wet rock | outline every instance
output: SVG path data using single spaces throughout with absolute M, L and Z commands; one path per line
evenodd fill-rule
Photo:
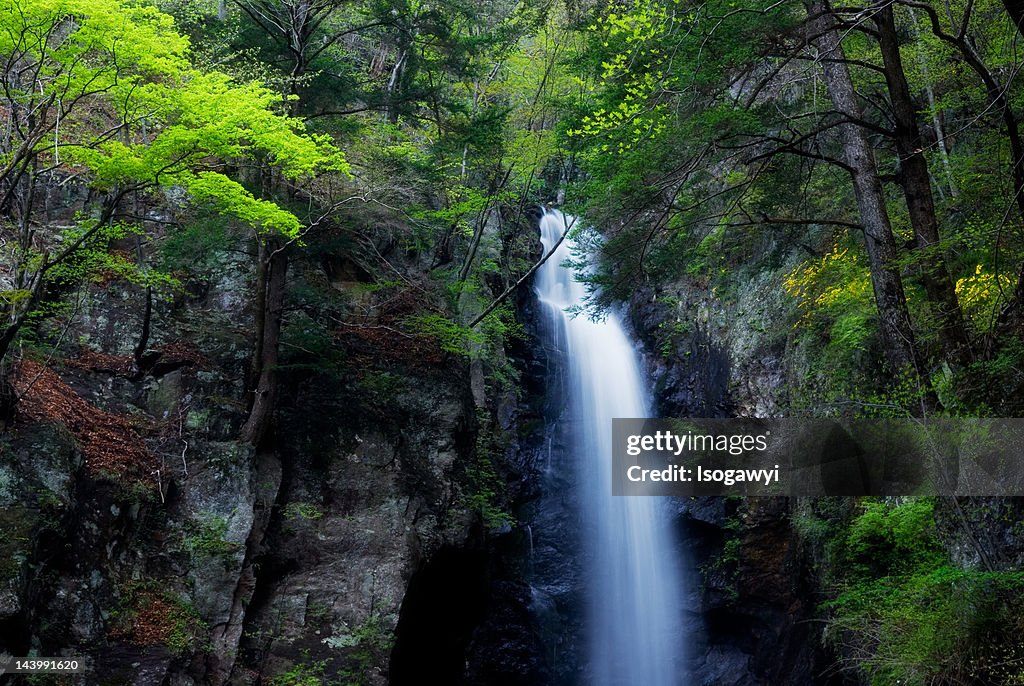
M 543 649 L 533 609 L 531 589 L 527 584 L 506 581 L 497 583 L 492 587 L 486 613 L 487 618 L 476 630 L 467 651 L 468 656 L 465 683 L 474 686 L 537 686 L 548 683 L 550 676 L 543 654 Z

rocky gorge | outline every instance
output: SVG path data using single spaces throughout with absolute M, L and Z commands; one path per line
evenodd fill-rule
M 596 477 L 612 417 L 883 419 L 916 424 L 1020 416 L 1024 402 L 1024 167 L 1018 49 L 1024 23 L 1014 2 L 897 1 L 858 7 L 827 2 L 596 2 L 405 0 L 9 0 L 0 10 L 0 680 L 14 684 L 106 686 L 460 686 L 891 686 L 1024 684 L 1024 499 L 1014 494 L 697 497 L 612 498 Z M 9 672 L 14 657 L 79 659 L 77 674 Z

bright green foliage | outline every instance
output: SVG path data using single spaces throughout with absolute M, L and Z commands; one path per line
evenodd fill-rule
M 289 192 L 311 198 L 321 195 L 320 179 L 327 176 L 348 178 L 350 168 L 342 152 L 324 135 L 307 133 L 304 122 L 281 114 L 281 95 L 256 83 L 238 83 L 223 73 L 198 71 L 191 63 L 189 41 L 177 32 L 172 18 L 145 4 L 120 0 L 7 0 L 6 10 L 0 11 L 0 56 L 9 66 L 1 111 L 5 111 L 11 136 L 0 154 L 0 191 L 31 198 L 42 184 L 74 178 L 84 180 L 103 198 L 97 215 L 87 215 L 70 231 L 31 230 L 38 202 L 20 204 L 17 240 L 0 248 L 14 266 L 15 279 L 9 294 L 0 298 L 9 327 L 3 356 L 11 338 L 26 321 L 52 280 L 71 286 L 75 279 L 99 274 L 123 278 L 147 287 L 174 286 L 175 280 L 135 259 L 106 253 L 110 243 L 124 236 L 124 230 L 109 225 L 127 198 L 162 192 L 180 197 L 183 192 L 197 209 L 208 209 L 242 223 L 263 241 L 279 237 L 298 244 L 305 226 L 295 213 L 273 197 Z M 262 169 L 275 180 L 256 190 L 245 186 L 248 179 L 229 170 L 246 167 Z
M 471 355 L 471 346 L 481 344 L 484 339 L 481 334 L 458 324 L 441 315 L 433 314 L 412 316 L 406 320 L 406 324 L 417 334 L 428 336 L 435 339 L 442 350 L 446 352 L 458 355 L 467 356 Z
M 188 41 L 174 31 L 173 19 L 153 8 L 114 0 L 77 0 L 41 2 L 9 1 L 8 11 L 0 13 L 3 36 L 0 52 L 39 71 L 36 83 L 25 83 L 22 97 L 16 84 L 11 96 L 27 98 L 36 91 L 58 104 L 51 125 L 54 136 L 36 143 L 38 152 L 50 154 L 58 164 L 61 155 L 92 170 L 94 186 L 104 189 L 127 183 L 176 185 L 181 174 L 216 158 L 225 159 L 263 155 L 292 180 L 324 171 L 348 171 L 343 157 L 325 138 L 303 135 L 303 125 L 271 111 L 280 96 L 256 84 L 238 85 L 222 74 L 197 72 L 188 62 Z
M 835 573 L 841 577 L 839 595 L 824 605 L 831 616 L 827 636 L 843 647 L 848 667 L 866 672 L 873 685 L 900 683 L 922 686 L 941 681 L 983 683 L 998 675 L 1019 674 L 1024 666 L 1024 642 L 1006 630 L 1015 623 L 1020 593 L 1024 588 L 1024 572 L 990 572 L 959 568 L 951 565 L 937 534 L 934 519 L 934 503 L 927 499 L 906 499 L 895 503 L 873 499 L 863 503 L 863 511 L 850 523 L 842 550 L 843 560 L 834 565 Z M 1012 679 L 993 683 L 1018 683 Z
M 105 142 L 100 149 L 81 153 L 96 171 L 98 183 L 105 184 L 128 181 L 157 173 L 166 174 L 210 155 L 224 158 L 263 155 L 292 180 L 327 170 L 345 172 L 349 169 L 343 157 L 324 136 L 306 136 L 303 123 L 274 113 L 272 109 L 281 99 L 273 92 L 256 84 L 234 84 L 227 75 L 216 73 L 204 74 L 191 70 L 177 75 L 168 83 L 149 83 L 131 94 L 132 98 L 122 105 L 124 116 L 144 112 L 146 125 L 156 134 L 133 145 L 124 145 L 117 141 Z
M 273 676 L 269 682 L 272 686 L 321 686 L 325 685 L 324 673 L 329 661 L 324 660 L 312 663 L 301 662 L 297 663 L 290 669 Z
M 246 224 L 262 232 L 277 232 L 289 238 L 297 238 L 302 227 L 299 221 L 292 213 L 269 201 L 257 199 L 240 184 L 216 172 L 202 172 L 194 176 L 190 175 L 183 179 L 185 185 L 197 200 L 208 201 L 221 212 L 235 216 Z
M 590 45 L 584 57 L 597 76 L 595 92 L 600 104 L 580 119 L 580 124 L 568 134 L 597 140 L 598 151 L 643 154 L 651 148 L 639 145 L 644 141 L 663 142 L 677 131 L 709 133 L 725 129 L 735 117 L 750 121 L 751 113 L 731 102 L 702 102 L 699 110 L 685 113 L 687 118 L 680 120 L 681 107 L 689 107 L 695 88 L 713 84 L 730 69 L 757 58 L 757 40 L 773 30 L 780 30 L 789 23 L 791 8 L 777 9 L 778 3 L 747 3 L 743 12 L 735 12 L 734 3 L 688 3 L 678 0 L 652 3 L 622 0 L 610 4 L 587 28 Z
M 588 28 L 603 48 L 611 48 L 608 58 L 601 61 L 599 88 L 607 88 L 616 83 L 615 91 L 621 94 L 616 105 L 608 108 L 602 107 L 583 117 L 579 128 L 569 130 L 569 136 L 596 136 L 607 137 L 621 154 L 644 138 L 654 136 L 663 132 L 669 117 L 666 103 L 656 101 L 656 93 L 664 83 L 666 61 L 671 58 L 656 43 L 662 32 L 671 31 L 669 9 L 656 3 L 629 2 L 612 4 L 612 10 L 606 15 L 597 17 Z M 602 143 L 599 149 L 603 152 L 609 151 L 609 143 Z

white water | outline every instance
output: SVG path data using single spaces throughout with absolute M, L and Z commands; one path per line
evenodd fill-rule
M 648 417 L 649 406 L 634 345 L 613 313 L 597 323 L 583 314 L 573 317 L 564 310 L 583 301 L 586 289 L 562 263 L 572 254 L 568 238 L 538 271 L 535 288 L 557 345 L 563 347 L 569 370 L 566 381 L 567 414 L 562 420 L 571 422 L 569 450 L 576 462 L 576 482 L 586 563 L 582 571 L 589 597 L 585 626 L 588 644 L 586 673 L 592 686 L 681 686 L 684 682 L 681 669 L 685 650 L 681 625 L 683 580 L 677 560 L 677 551 L 658 497 L 612 497 L 611 474 L 612 418 Z M 539 224 L 546 253 L 574 220 L 558 211 L 546 211 Z

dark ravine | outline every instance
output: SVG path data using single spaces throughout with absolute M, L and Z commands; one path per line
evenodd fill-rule
M 145 375 L 137 376 L 118 362 L 130 353 L 133 310 L 122 305 L 128 292 L 95 289 L 74 337 L 84 343 L 58 371 L 64 387 L 47 388 L 51 402 L 73 403 L 72 395 L 103 411 L 164 419 L 143 435 L 153 451 L 173 444 L 178 459 L 160 464 L 162 492 L 89 469 L 73 425 L 20 418 L 0 441 L 1 529 L 0 648 L 10 653 L 75 651 L 112 684 L 253 684 L 270 674 L 293 673 L 400 686 L 428 681 L 472 686 L 577 686 L 582 656 L 579 643 L 582 594 L 588 576 L 578 563 L 577 533 L 560 518 L 559 501 L 573 494 L 568 480 L 545 492 L 543 472 L 564 447 L 551 422 L 559 415 L 560 351 L 542 345 L 535 299 L 525 289 L 515 307 L 526 332 L 504 351 L 518 375 L 517 387 L 475 396 L 472 368 L 442 355 L 430 366 L 413 361 L 425 351 L 394 348 L 388 370 L 367 368 L 354 380 L 294 358 L 282 376 L 275 439 L 258 451 L 233 440 L 244 417 L 239 402 L 246 347 L 230 328 L 243 311 L 234 296 L 239 284 L 227 276 L 156 312 L 153 349 L 161 352 Z M 690 663 L 697 683 L 727 685 L 856 684 L 822 636 L 822 549 L 793 523 L 824 508 L 837 522 L 853 516 L 851 499 L 826 504 L 780 499 L 705 498 L 676 501 L 675 524 L 695 587 L 685 631 L 696 644 Z M 660 416 L 722 416 L 778 407 L 788 350 L 776 340 L 738 347 L 732 329 L 699 325 L 679 327 L 681 310 L 642 290 L 628 306 L 633 331 L 643 346 Z M 1021 565 L 1021 499 L 941 501 L 936 510 L 941 538 L 957 565 L 1013 570 Z M 490 524 L 464 502 L 474 476 L 466 471 L 486 445 L 503 488 L 492 504 L 512 520 Z M 365 342 L 349 340 L 348 349 L 358 360 Z M 338 284 L 347 288 L 361 277 L 350 272 Z M 746 373 L 768 381 L 754 385 L 741 383 Z

